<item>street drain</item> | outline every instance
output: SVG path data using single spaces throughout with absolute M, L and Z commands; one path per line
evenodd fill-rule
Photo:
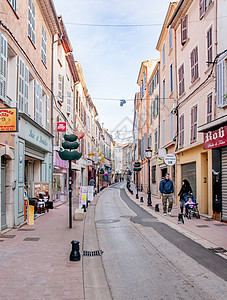
M 35 238 L 31 237 L 30 238 L 26 238 L 22 241 L 37 241 L 41 238 L 37 238 L 33 237 Z
M 25 229 L 18 229 L 18 231 L 34 231 L 36 229 L 23 228 Z
M 208 228 L 210 226 L 206 225 L 196 225 L 196 227 L 201 228 Z
M 89 257 L 94 256 L 101 256 L 103 252 L 102 250 L 90 251 L 85 251 L 84 249 L 83 254 L 83 256 L 91 256 Z
M 208 248 L 208 250 L 214 253 L 223 253 L 227 252 L 227 250 L 223 249 L 225 248 L 217 247 L 219 248 Z
M 105 224 L 118 222 L 121 220 L 111 219 L 104 219 L 102 220 L 97 220 L 96 223 L 103 223 Z
M 2 234 L 4 235 L 0 235 L 0 238 L 13 238 L 17 235 L 6 235 Z

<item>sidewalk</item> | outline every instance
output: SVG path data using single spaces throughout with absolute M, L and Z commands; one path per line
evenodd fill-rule
M 26 225 L 18 229 L 14 229 L 0 236 L 0 299 L 25 299 L 53 299 L 57 300 L 72 299 L 84 299 L 82 264 L 82 249 L 84 221 L 73 221 L 73 228 L 69 230 L 68 211 L 68 202 L 53 209 L 36 219 L 33 226 Z M 69 256 L 72 248 L 71 241 L 77 239 L 80 243 L 81 260 L 76 262 L 69 261 Z
M 194 240 L 202 245 L 207 248 L 223 248 L 227 251 L 227 224 L 207 218 L 203 216 L 199 219 L 194 218 L 190 219 L 184 218 L 184 224 L 178 224 L 178 215 L 180 211 L 179 207 L 174 204 L 172 211 L 172 215 L 163 216 L 162 202 L 160 198 L 155 198 L 152 194 L 152 207 L 147 207 L 147 193 L 143 192 L 138 192 L 139 199 L 136 199 L 136 190 L 135 185 L 131 182 L 131 188 L 133 191 L 133 196 L 128 192 L 127 188 L 125 188 L 127 195 L 135 202 L 142 207 L 147 211 L 159 219 L 160 221 L 165 223 Z M 156 204 L 160 204 L 159 205 L 160 212 L 156 212 L 154 208 Z M 223 252 L 225 253 L 219 254 L 227 259 L 227 252 Z M 140 197 L 143 197 L 143 204 L 140 201 Z

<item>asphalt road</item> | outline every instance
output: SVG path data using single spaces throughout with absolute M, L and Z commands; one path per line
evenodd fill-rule
M 97 236 L 97 247 L 103 251 L 98 265 L 102 264 L 104 271 L 102 278 L 106 277 L 106 283 L 110 291 L 111 296 L 113 300 L 166 299 L 226 299 L 227 292 L 226 285 L 226 260 L 215 254 L 211 253 L 200 245 L 181 234 L 155 218 L 129 199 L 124 190 L 122 189 L 123 185 L 119 184 L 104 191 L 100 197 L 95 207 L 94 214 Z M 100 272 L 93 269 L 95 280 L 99 277 Z M 91 275 L 92 270 L 86 273 Z

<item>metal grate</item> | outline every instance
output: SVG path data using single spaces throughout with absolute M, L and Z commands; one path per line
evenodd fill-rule
M 13 238 L 17 235 L 0 235 L 0 238 Z
M 83 254 L 83 256 L 91 256 L 89 257 L 94 256 L 101 256 L 103 252 L 102 250 L 90 251 L 85 251 L 84 249 Z
M 196 225 L 196 227 L 201 228 L 208 228 L 210 226 L 206 225 Z
M 30 237 L 26 238 L 22 241 L 37 241 L 41 238 L 32 237 L 28 238 Z
M 18 231 L 34 231 L 36 229 L 32 229 L 26 228 L 27 229 L 23 228 L 25 229 L 18 229 Z
M 5 240 L 0 240 L 0 242 L 3 242 Z
M 219 224 L 213 224 L 216 226 L 227 226 L 226 224 L 221 223 Z
M 208 250 L 214 253 L 223 253 L 227 252 L 227 250 L 223 249 L 225 248 L 217 247 L 219 248 L 208 248 Z

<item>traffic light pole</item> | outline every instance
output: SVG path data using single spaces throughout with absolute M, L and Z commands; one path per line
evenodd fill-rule
M 138 170 L 136 173 L 136 189 L 137 187 L 136 199 L 139 199 L 138 192 Z
M 69 160 L 69 228 L 72 228 L 72 175 L 71 164 L 71 160 Z

